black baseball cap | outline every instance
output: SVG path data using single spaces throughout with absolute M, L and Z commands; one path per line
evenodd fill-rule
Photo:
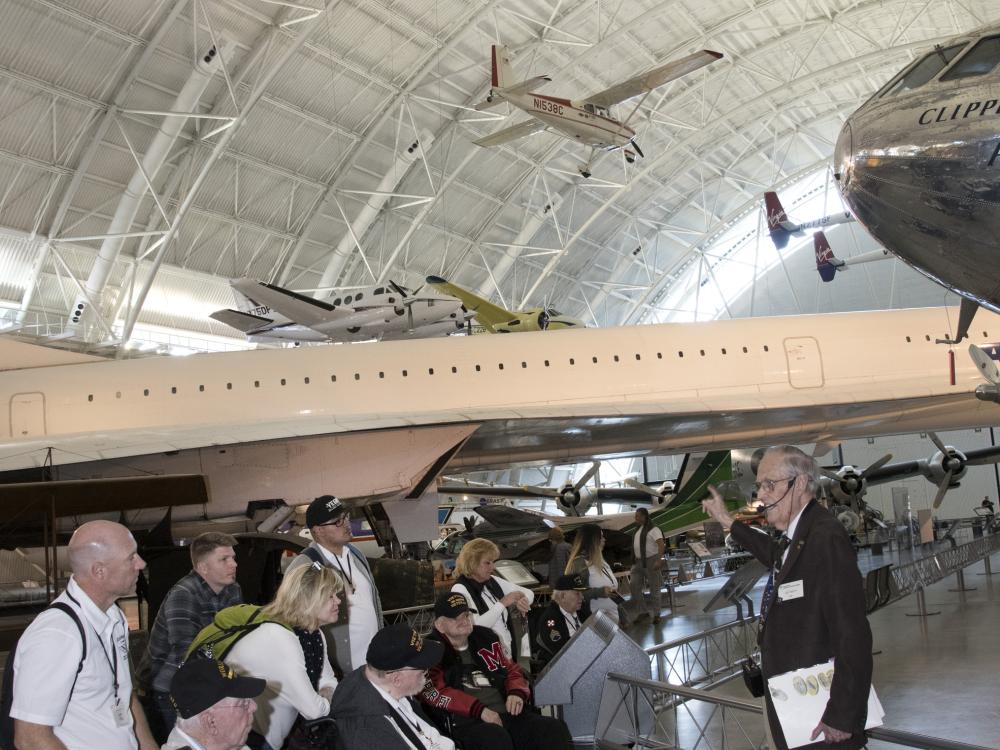
M 186 719 L 196 715 L 209 708 L 225 698 L 252 698 L 261 694 L 266 686 L 266 681 L 258 678 L 240 676 L 231 668 L 222 662 L 211 659 L 196 658 L 184 663 L 177 671 L 172 679 L 170 689 L 170 698 L 179 715 Z
M 306 526 L 310 528 L 336 520 L 348 512 L 347 507 L 342 504 L 339 499 L 332 495 L 324 495 L 314 499 L 310 504 L 306 512 Z
M 554 586 L 552 587 L 554 591 L 587 591 L 587 586 L 580 574 L 566 574 L 559 577 L 556 581 Z
M 384 671 L 390 671 L 404 668 L 429 669 L 440 662 L 444 649 L 442 644 L 434 640 L 425 639 L 411 627 L 402 623 L 386 626 L 374 636 L 367 650 L 366 661 L 369 666 Z
M 470 610 L 467 598 L 463 594 L 455 592 L 449 592 L 442 595 L 435 601 L 434 608 L 434 613 L 435 617 L 443 617 L 454 618 Z

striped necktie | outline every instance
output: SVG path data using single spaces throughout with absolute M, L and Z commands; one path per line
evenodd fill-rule
M 780 570 L 784 553 L 789 545 L 790 540 L 784 533 L 778 537 L 775 557 L 772 565 L 770 574 L 766 584 L 761 603 L 761 608 L 760 621 L 763 623 L 766 619 L 768 613 L 773 602 L 775 591 L 774 583 L 776 574 Z

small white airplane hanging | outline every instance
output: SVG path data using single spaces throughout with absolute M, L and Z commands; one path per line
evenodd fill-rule
M 636 132 L 626 124 L 638 109 L 647 94 L 659 87 L 722 58 L 722 52 L 702 50 L 632 78 L 582 100 L 571 100 L 532 92 L 530 88 L 552 80 L 547 76 L 538 76 L 515 83 L 507 47 L 494 45 L 492 49 L 492 69 L 491 88 L 486 100 L 476 105 L 476 110 L 485 110 L 507 102 L 531 115 L 532 119 L 500 130 L 473 143 L 480 146 L 490 147 L 521 138 L 547 129 L 591 147 L 591 153 L 586 164 L 580 166 L 579 171 L 585 178 L 590 177 L 592 161 L 596 151 L 623 149 L 626 160 L 632 164 L 637 156 L 645 156 L 635 141 Z M 639 95 L 644 95 L 624 122 L 611 117 L 609 107 Z

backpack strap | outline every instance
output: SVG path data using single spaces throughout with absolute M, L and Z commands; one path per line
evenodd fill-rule
M 316 548 L 312 546 L 308 546 L 299 554 L 302 554 L 313 562 L 321 565 L 326 566 L 326 562 L 320 551 Z
M 77 676 L 82 671 L 87 654 L 87 640 L 85 631 L 82 622 L 74 609 L 66 603 L 56 601 L 49 605 L 48 609 L 56 609 L 62 611 L 72 619 L 78 630 L 81 638 L 82 646 L 82 653 L 77 672 Z

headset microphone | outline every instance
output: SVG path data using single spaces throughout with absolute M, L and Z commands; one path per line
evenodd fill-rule
M 759 504 L 756 508 L 757 512 L 763 513 L 776 506 L 781 503 L 784 498 L 784 496 L 777 501 L 770 504 Z

